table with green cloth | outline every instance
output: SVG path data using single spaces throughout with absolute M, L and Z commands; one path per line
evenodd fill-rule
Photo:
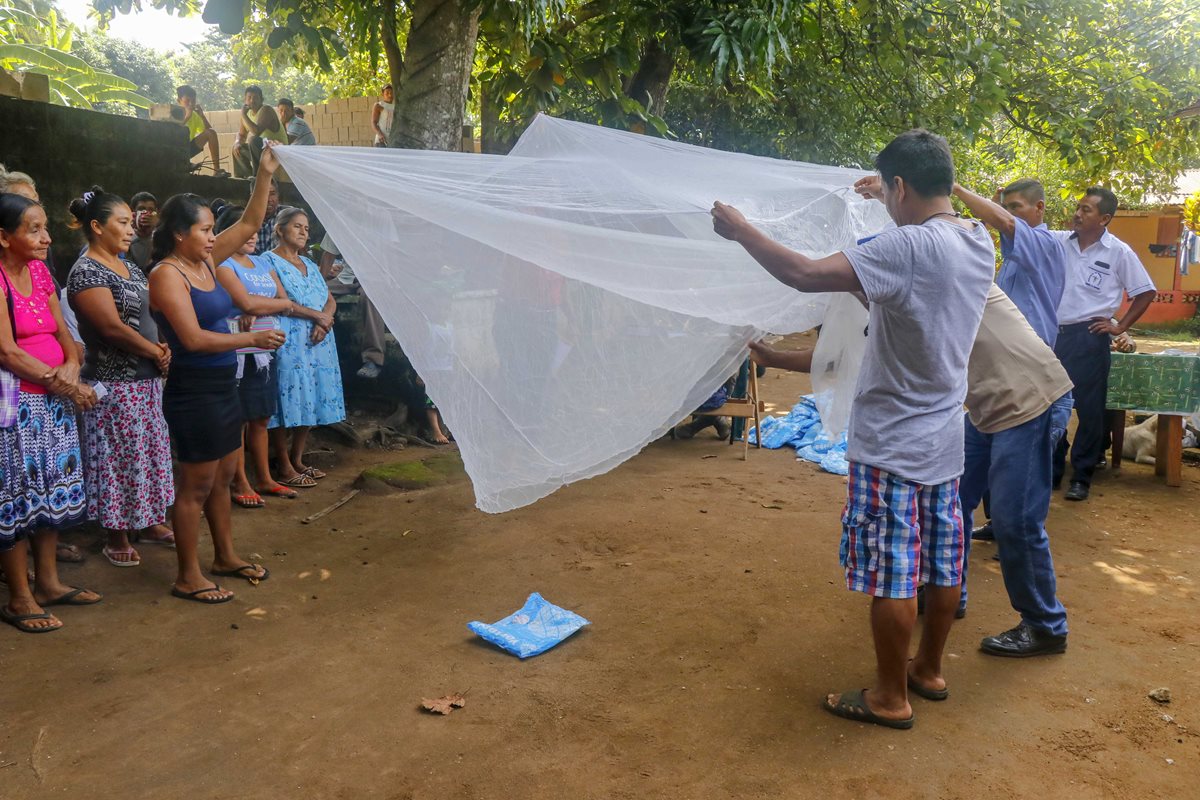
M 1113 353 L 1107 395 L 1107 408 L 1117 414 L 1113 426 L 1113 467 L 1119 469 L 1123 445 L 1125 411 L 1159 415 L 1157 430 L 1156 474 L 1165 477 L 1168 485 L 1181 486 L 1182 468 L 1182 447 L 1184 418 L 1200 410 L 1200 357 L 1193 355 Z

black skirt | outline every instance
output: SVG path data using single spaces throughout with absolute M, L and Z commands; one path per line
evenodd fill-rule
M 253 353 L 238 356 L 243 360 L 243 373 L 238 385 L 238 391 L 243 416 L 246 421 L 268 419 L 276 414 L 278 406 L 278 388 L 277 359 L 272 356 L 268 369 L 258 370 Z
M 163 394 L 163 410 L 179 462 L 196 463 L 218 460 L 241 447 L 243 418 L 236 377 L 236 364 L 216 367 L 196 367 L 180 366 L 172 363 Z

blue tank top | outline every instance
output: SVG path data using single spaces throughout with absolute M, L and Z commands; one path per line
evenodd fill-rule
M 174 267 L 188 283 L 190 296 L 197 320 L 201 328 L 209 332 L 226 335 L 230 334 L 229 319 L 233 311 L 233 303 L 229 294 L 213 275 L 215 287 L 212 291 L 204 291 L 196 288 L 182 271 Z M 189 351 L 182 344 L 166 317 L 157 309 L 154 313 L 162 336 L 172 351 L 172 365 L 191 367 L 236 367 L 237 357 L 233 350 L 211 353 Z

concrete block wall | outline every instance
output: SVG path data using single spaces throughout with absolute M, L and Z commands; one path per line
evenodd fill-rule
M 372 110 L 377 98 L 373 97 L 336 98 L 323 104 L 311 104 L 298 106 L 305 111 L 305 120 L 312 129 L 319 145 L 342 146 L 371 146 L 374 142 L 374 134 L 371 125 Z M 240 109 L 205 111 L 206 115 L 219 137 L 223 167 L 231 171 L 227 158 L 232 151 L 234 139 L 239 129 Z M 209 156 L 205 153 L 195 157 L 196 161 L 206 160 Z

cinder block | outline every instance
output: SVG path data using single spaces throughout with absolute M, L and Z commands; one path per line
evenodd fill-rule
M 6 70 L 0 68 L 0 95 L 8 96 L 18 98 L 20 97 L 21 89 L 21 85 L 14 75 Z
M 16 77 L 21 86 L 21 91 L 20 95 L 22 99 L 39 102 L 49 102 L 49 80 L 46 75 L 32 72 L 16 73 Z

